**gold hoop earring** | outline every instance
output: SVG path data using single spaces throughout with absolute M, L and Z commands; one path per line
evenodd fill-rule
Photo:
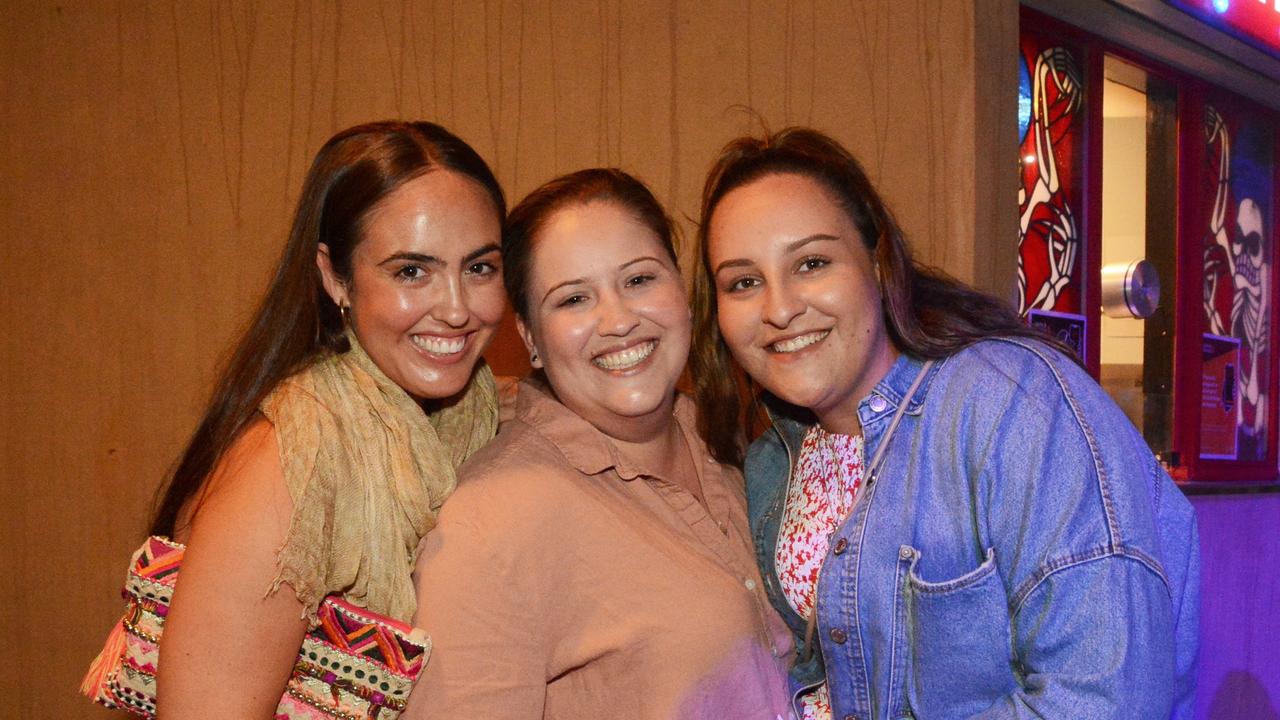
M 343 304 L 339 306 L 340 314 L 343 321 L 344 327 L 349 327 L 351 323 L 350 320 L 350 314 L 349 305 Z
M 537 363 L 539 359 L 539 356 L 536 350 L 533 350 L 530 355 L 530 364 L 533 365 Z

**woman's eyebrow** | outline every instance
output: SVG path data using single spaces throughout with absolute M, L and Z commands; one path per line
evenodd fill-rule
M 545 302 L 547 298 L 562 287 L 580 284 L 584 284 L 588 281 L 584 278 L 574 278 L 576 279 L 567 280 L 559 283 L 550 288 L 544 295 L 541 302 Z
M 441 266 L 447 264 L 442 260 L 435 256 L 414 252 L 402 251 L 391 254 L 378 264 L 383 265 L 396 261 L 411 261 L 427 265 Z
M 815 234 L 793 241 L 785 246 L 785 252 L 790 253 L 810 243 L 820 241 L 837 241 L 841 239 L 837 236 L 823 233 L 815 233 Z
M 500 251 L 500 245 L 491 243 L 471 252 L 463 258 L 463 263 L 464 265 L 483 256 L 493 252 Z
M 641 262 L 648 261 L 652 261 L 661 264 L 661 262 L 657 257 L 647 256 L 638 257 L 623 263 L 619 267 L 620 270 Z
M 721 262 L 713 271 L 713 275 L 717 275 L 723 270 L 736 267 L 749 267 L 754 263 L 744 258 L 736 258 Z

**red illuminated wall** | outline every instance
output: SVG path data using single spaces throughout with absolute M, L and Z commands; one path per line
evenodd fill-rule
M 1206 23 L 1230 33 L 1260 48 L 1280 57 L 1280 3 L 1275 0 L 1166 0 L 1172 5 Z

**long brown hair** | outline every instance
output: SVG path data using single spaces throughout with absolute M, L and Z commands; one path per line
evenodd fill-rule
M 306 177 L 283 255 L 263 300 L 220 377 L 202 419 L 161 493 L 148 533 L 171 536 L 183 507 L 195 496 L 216 465 L 253 418 L 260 403 L 274 387 L 324 353 L 349 351 L 340 310 L 325 291 L 315 262 L 319 244 L 326 244 L 335 273 L 344 280 L 350 280 L 352 252 L 362 239 L 363 224 L 371 209 L 383 198 L 408 181 L 436 169 L 452 170 L 477 182 L 488 192 L 499 218 L 505 214 L 505 197 L 490 168 L 469 145 L 439 125 L 426 122 L 385 121 L 356 126 L 336 134 L 319 150 Z
M 946 357 L 981 339 L 996 336 L 1028 336 L 1050 344 L 1074 358 L 1071 348 L 1024 324 L 1006 303 L 969 287 L 934 268 L 923 267 L 913 259 L 902 231 L 858 161 L 835 140 L 811 128 L 792 127 L 758 137 L 744 136 L 727 143 L 709 172 L 704 186 L 698 237 L 702 270 L 695 272 L 693 296 L 695 335 L 691 364 L 699 410 L 699 429 L 717 460 L 741 466 L 744 453 L 742 427 L 751 433 L 756 420 L 754 388 L 733 359 L 718 328 L 716 298 L 708 251 L 708 233 L 713 212 L 727 193 L 769 175 L 794 173 L 819 183 L 850 217 L 878 266 L 882 289 L 882 309 L 890 340 L 899 351 L 924 359 Z

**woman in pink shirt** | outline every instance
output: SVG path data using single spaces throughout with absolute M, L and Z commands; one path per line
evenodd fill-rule
M 405 717 L 562 718 L 786 718 L 789 704 L 785 678 L 792 640 L 767 601 L 751 548 L 741 474 L 714 461 L 697 434 L 692 403 L 675 392 L 690 350 L 691 318 L 684 283 L 677 267 L 670 220 L 644 184 L 618 170 L 594 169 L 563 176 L 535 191 L 513 210 L 503 233 L 504 281 L 536 373 L 520 384 L 514 419 L 460 471 L 460 483 L 419 555 L 416 578 L 419 608 L 414 622 L 431 634 L 435 649 Z

